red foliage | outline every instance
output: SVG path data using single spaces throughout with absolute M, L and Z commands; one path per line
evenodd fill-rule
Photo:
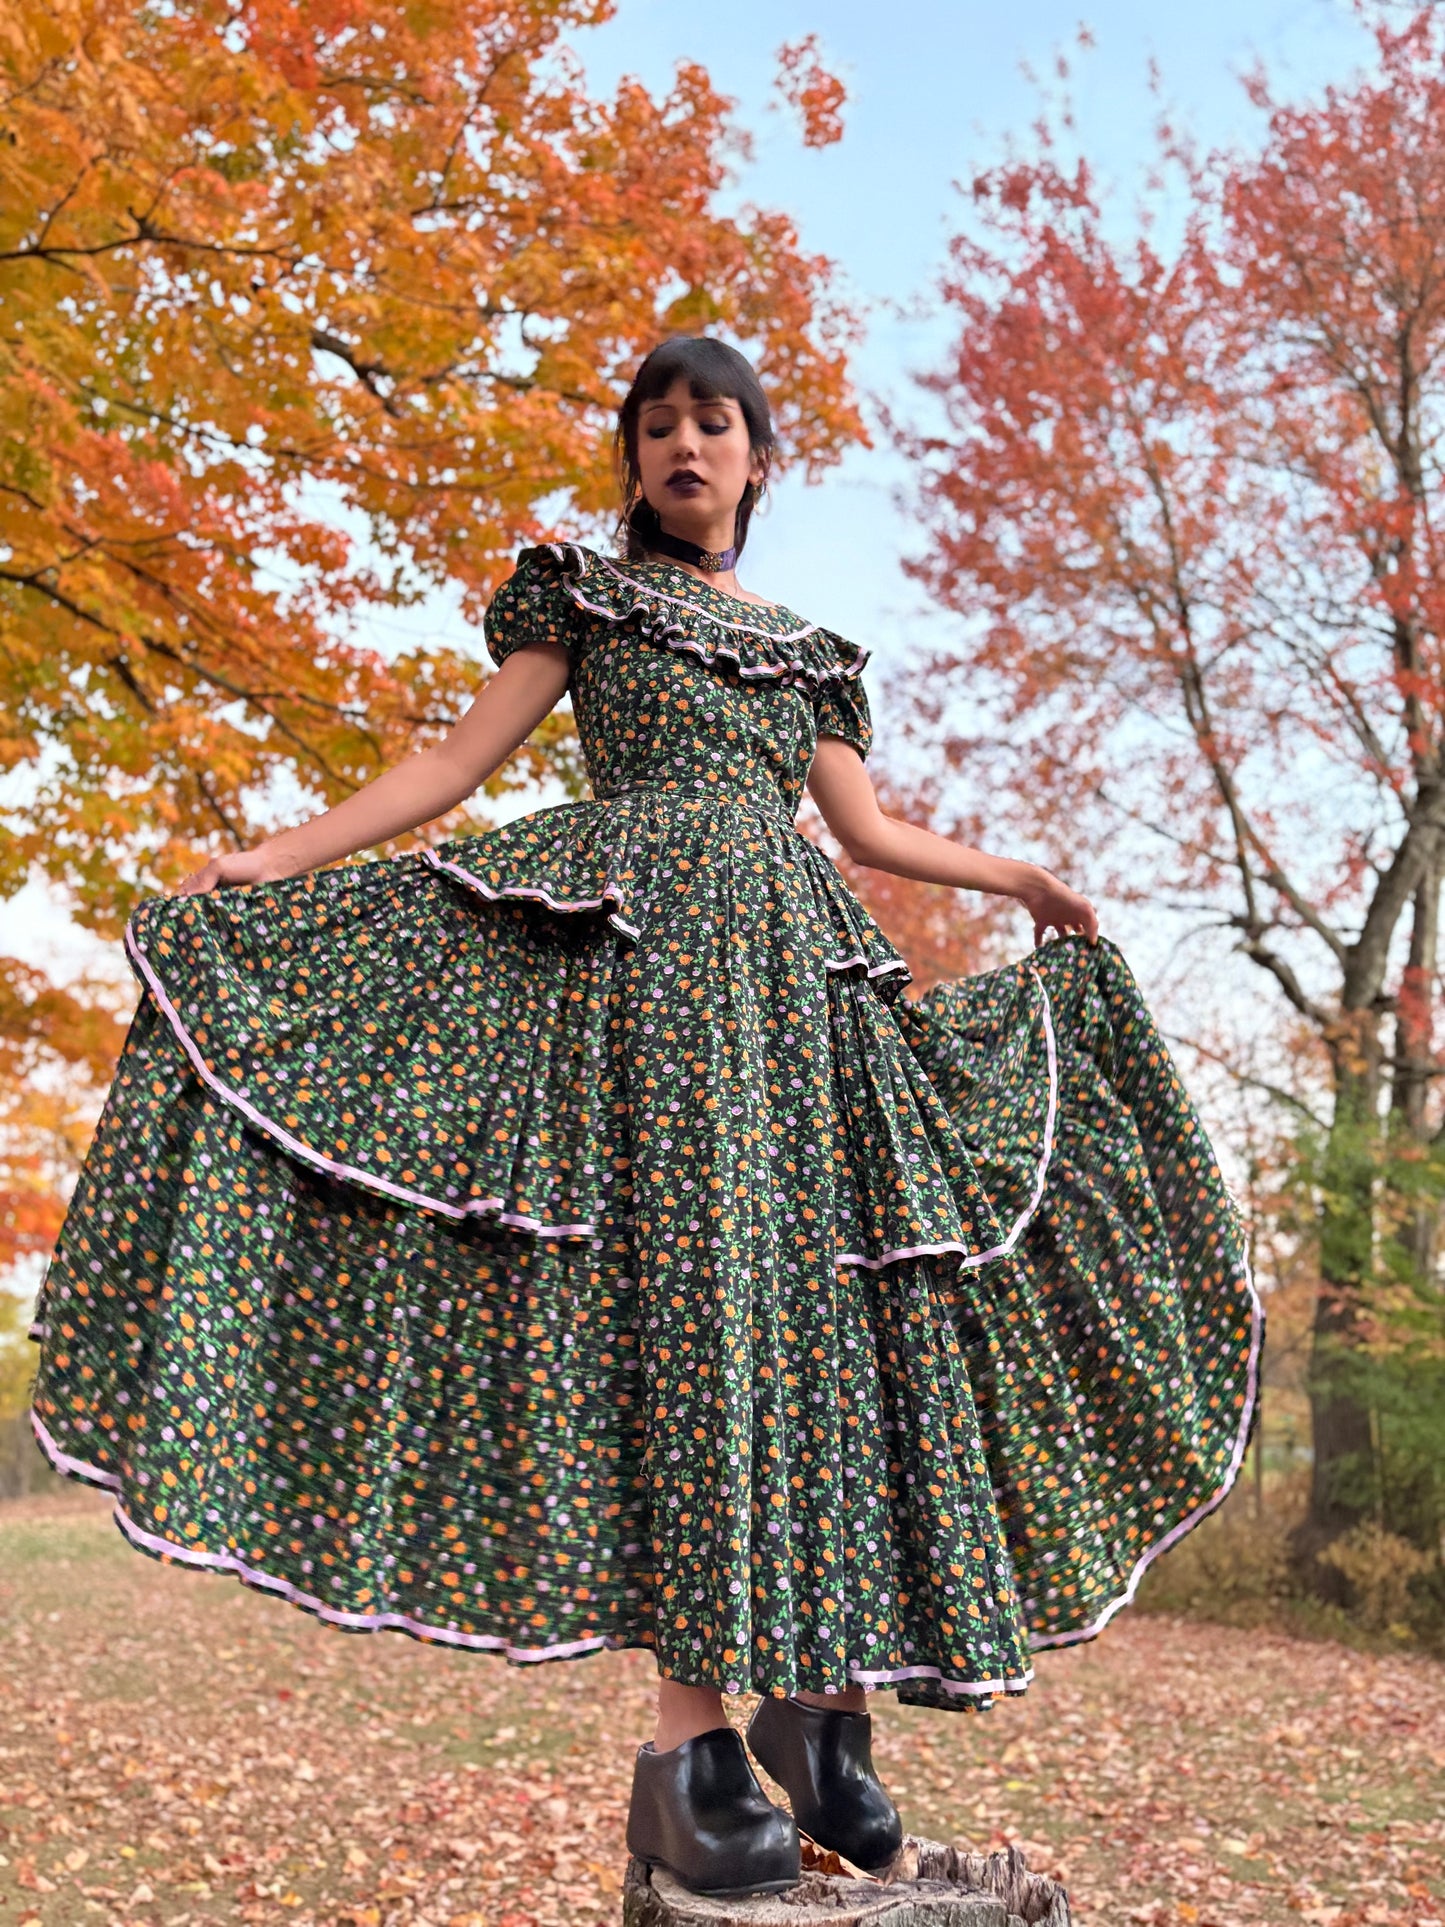
M 1083 853 L 1091 887 L 1178 906 L 1227 928 L 1334 1049 L 1344 1049 L 1340 1010 L 1377 1025 L 1399 980 L 1396 943 L 1419 891 L 1445 860 L 1440 827 L 1445 780 L 1445 485 L 1436 441 L 1445 394 L 1445 27 L 1431 9 L 1377 31 L 1378 71 L 1305 107 L 1271 105 L 1263 151 L 1198 160 L 1166 130 L 1160 168 L 1181 186 L 1187 209 L 1176 247 L 1118 240 L 1085 163 L 1066 165 L 1045 129 L 1038 155 L 979 174 L 943 292 L 958 325 L 949 355 L 927 384 L 946 411 L 945 433 L 912 439 L 932 542 L 914 573 L 967 623 L 967 648 L 914 671 L 912 701 L 931 720 L 965 690 L 980 726 L 951 740 L 950 757 L 1056 854 Z
M 805 146 L 820 147 L 836 143 L 844 134 L 842 111 L 849 95 L 843 82 L 824 66 L 817 34 L 810 34 L 779 49 L 777 90 L 799 116 Z

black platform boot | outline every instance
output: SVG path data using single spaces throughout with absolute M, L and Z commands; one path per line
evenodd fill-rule
M 871 1716 L 865 1713 L 821 1709 L 791 1698 L 763 1697 L 748 1727 L 747 1742 L 759 1763 L 789 1794 L 797 1825 L 821 1847 L 836 1852 L 867 1872 L 883 1868 L 896 1856 L 902 1844 L 902 1827 L 896 1808 L 875 1775 L 871 1757 Z
M 638 1750 L 626 1834 L 628 1850 L 640 1860 L 667 1870 L 692 1892 L 711 1898 L 784 1891 L 800 1879 L 800 1847 L 796 1825 L 788 1814 L 768 1801 L 753 1771 L 740 1736 L 731 1727 L 720 1727 L 695 1737 L 660 1755 L 649 1741 Z

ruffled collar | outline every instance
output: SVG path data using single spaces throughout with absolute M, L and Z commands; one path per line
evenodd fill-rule
M 593 555 L 594 566 L 612 576 L 620 588 L 651 599 L 702 613 L 712 626 L 758 635 L 778 644 L 802 640 L 816 632 L 818 625 L 804 622 L 790 610 L 779 604 L 753 604 L 706 583 L 671 561 L 617 562 Z
M 559 573 L 569 598 L 581 609 L 609 623 L 630 623 L 652 640 L 707 660 L 727 659 L 744 679 L 786 679 L 814 683 L 857 678 L 871 654 L 831 631 L 805 622 L 782 604 L 754 605 L 712 587 L 672 562 L 616 562 L 578 544 L 558 543 L 522 552 L 517 567 L 540 566 Z

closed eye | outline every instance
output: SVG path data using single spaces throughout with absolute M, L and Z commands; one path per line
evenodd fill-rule
M 712 421 L 699 424 L 703 433 L 712 436 L 724 435 L 728 432 L 729 424 L 725 422 Z M 664 439 L 674 432 L 674 425 L 654 425 L 644 430 L 649 439 L 657 440 Z

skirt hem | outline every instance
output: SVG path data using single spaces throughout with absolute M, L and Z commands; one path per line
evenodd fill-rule
M 1146 1571 L 1159 1556 L 1175 1546 L 1223 1503 L 1235 1486 L 1245 1458 L 1258 1411 L 1259 1370 L 1265 1325 L 1264 1309 L 1247 1255 L 1242 1264 L 1242 1277 L 1250 1298 L 1251 1326 L 1243 1411 L 1228 1465 L 1215 1490 L 1140 1554 L 1123 1588 L 1085 1627 L 1030 1635 L 1030 1647 L 1036 1651 L 1084 1643 L 1098 1636 L 1119 1610 L 1133 1603 Z
M 517 1648 L 500 1635 L 468 1635 L 393 1613 L 356 1614 L 329 1607 L 286 1580 L 259 1571 L 234 1555 L 196 1551 L 151 1534 L 131 1520 L 117 1496 L 113 1517 L 129 1544 L 159 1561 L 171 1560 L 197 1570 L 230 1572 L 251 1589 L 270 1592 L 338 1629 L 362 1633 L 394 1629 L 425 1644 L 450 1644 L 463 1649 L 500 1652 L 514 1665 L 578 1658 L 600 1650 L 656 1650 L 654 1642 L 604 1635 L 542 1648 Z M 1251 1334 L 1244 1408 L 1228 1467 L 1217 1488 L 1140 1555 L 1121 1591 L 1084 1627 L 1029 1635 L 1030 1649 L 1038 1651 L 1085 1643 L 1097 1637 L 1119 1611 L 1133 1603 L 1145 1573 L 1157 1557 L 1179 1543 L 1225 1500 L 1237 1482 L 1257 1414 L 1258 1377 L 1264 1326 L 1263 1307 L 1247 1259 L 1242 1270 L 1251 1301 Z M 850 1678 L 862 1686 L 889 1689 L 914 1679 L 934 1681 L 948 1695 L 1020 1694 L 1033 1678 L 1032 1670 L 1019 1681 L 961 1681 L 929 1665 L 879 1671 L 850 1665 Z M 63 1451 L 33 1409 L 28 1415 L 41 1451 L 55 1472 L 116 1493 L 122 1489 L 118 1476 Z
M 511 1665 L 529 1665 L 577 1659 L 602 1651 L 639 1650 L 657 1653 L 653 1640 L 606 1634 L 539 1647 L 520 1647 L 501 1635 L 471 1634 L 394 1612 L 359 1613 L 332 1607 L 285 1579 L 262 1571 L 237 1555 L 190 1548 L 147 1531 L 128 1515 L 119 1496 L 122 1484 L 117 1475 L 64 1452 L 32 1408 L 28 1416 L 41 1451 L 56 1472 L 117 1494 L 112 1519 L 129 1545 L 160 1563 L 175 1563 L 190 1570 L 232 1575 L 248 1588 L 275 1596 L 336 1629 L 362 1635 L 394 1630 L 421 1643 L 500 1655 Z M 948 1675 L 933 1665 L 913 1665 L 892 1669 L 870 1669 L 849 1663 L 850 1680 L 867 1688 L 890 1690 L 913 1681 L 930 1682 L 947 1695 L 986 1701 L 996 1694 L 1024 1694 L 1033 1678 L 1032 1668 L 1019 1679 L 967 1680 Z M 715 1681 L 678 1681 L 710 1688 Z M 750 1686 L 744 1690 L 767 1691 L 772 1689 Z

